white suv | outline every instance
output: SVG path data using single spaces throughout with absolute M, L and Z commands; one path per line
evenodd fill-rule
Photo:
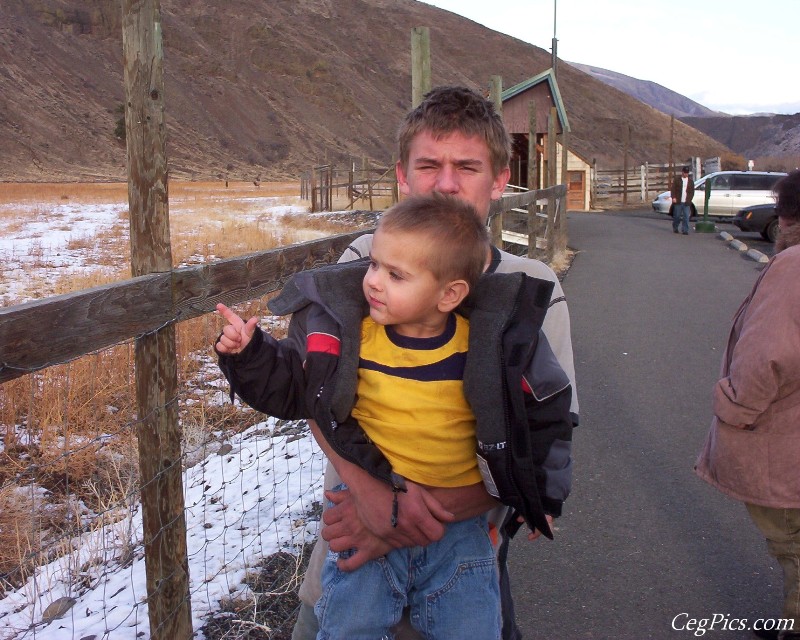
M 740 209 L 760 204 L 769 204 L 774 203 L 773 189 L 778 180 L 788 174 L 779 172 L 735 171 L 722 171 L 709 174 L 697 180 L 695 184 L 695 192 L 692 202 L 691 216 L 704 214 L 705 186 L 709 180 L 711 190 L 708 207 L 708 215 L 717 218 L 733 218 Z M 671 201 L 670 191 L 658 195 L 652 204 L 654 211 L 669 214 Z

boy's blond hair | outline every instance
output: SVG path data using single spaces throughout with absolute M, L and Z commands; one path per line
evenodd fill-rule
M 425 266 L 441 283 L 462 279 L 466 281 L 472 291 L 484 269 L 490 252 L 490 242 L 487 228 L 480 220 L 472 205 L 455 197 L 435 193 L 430 195 L 410 197 L 391 207 L 380 217 L 376 232 L 398 232 L 418 234 L 425 247 Z

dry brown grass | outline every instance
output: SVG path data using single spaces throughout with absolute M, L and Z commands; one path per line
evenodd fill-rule
M 0 204 L 16 202 L 23 203 L 46 204 L 66 200 L 75 200 L 81 202 L 109 202 L 118 201 L 123 202 L 127 200 L 127 183 L 0 183 Z
M 293 182 L 277 183 L 261 183 L 261 187 L 245 182 L 214 182 L 171 182 L 169 195 L 171 248 L 174 266 L 192 265 L 215 259 L 227 258 L 304 241 L 348 230 L 341 221 L 325 215 L 297 212 L 299 185 Z M 128 214 L 126 209 L 112 228 L 70 238 L 66 250 L 79 251 L 92 259 L 79 276 L 63 268 L 56 279 L 49 273 L 37 281 L 34 277 L 27 285 L 27 296 L 39 298 L 115 281 L 129 277 L 130 252 Z M 97 184 L 0 183 L 0 216 L 5 233 L 17 233 L 27 222 L 53 219 L 49 205 L 67 200 L 74 203 L 116 203 L 124 205 L 127 201 L 127 186 L 121 183 Z M 34 242 L 28 256 L 31 273 L 54 268 L 53 258 L 40 242 Z M 283 214 L 271 212 L 282 205 L 288 210 L 294 205 L 296 211 Z M 376 198 L 373 203 L 377 207 L 390 204 L 388 198 Z M 70 220 L 63 220 L 62 230 L 70 230 Z M 349 201 L 342 200 L 342 210 Z M 0 273 L 0 282 L 6 277 Z
M 0 385 L 0 421 L 3 446 L 0 452 L 0 586 L 19 586 L 37 562 L 49 557 L 49 549 L 62 535 L 69 539 L 78 530 L 100 526 L 107 521 L 109 513 L 123 512 L 138 484 L 137 418 L 134 379 L 134 351 L 132 341 Z M 240 407 L 219 402 L 220 395 L 202 375 L 202 367 L 221 328 L 222 320 L 210 315 L 177 324 L 176 340 L 179 368 L 179 413 L 187 449 L 202 450 L 214 433 L 232 433 L 248 427 L 256 417 L 243 421 Z M 97 515 L 78 524 L 63 504 L 77 498 Z M 14 508 L 6 508 L 3 497 L 33 494 L 35 486 L 46 490 L 43 505 L 17 499 Z M 262 312 L 264 302 L 258 301 L 237 309 L 243 315 Z
M 182 266 L 254 252 L 340 232 L 342 227 L 321 218 L 309 217 L 304 212 L 275 216 L 268 210 L 281 205 L 298 207 L 299 186 L 296 182 L 262 183 L 260 187 L 245 182 L 199 182 L 171 182 L 169 201 L 173 266 Z M 130 277 L 130 249 L 128 213 L 126 208 L 111 228 L 75 236 L 68 241 L 66 250 L 80 253 L 88 258 L 88 265 L 78 273 L 69 269 L 57 269 L 54 256 L 35 238 L 27 255 L 26 270 L 30 279 L 25 285 L 25 298 L 36 299 L 120 280 Z M 54 215 L 52 205 L 66 201 L 79 204 L 115 203 L 123 206 L 127 204 L 127 185 L 123 183 L 65 184 L 57 183 L 0 183 L 0 228 L 7 234 L 17 233 L 28 223 L 47 220 L 52 224 Z M 59 228 L 69 232 L 71 220 L 64 219 Z M 0 285 L 9 285 L 8 276 L 0 271 Z
M 0 598 L 5 594 L 6 590 L 21 584 L 25 577 L 25 568 L 29 564 L 25 559 L 29 557 L 33 551 L 37 532 L 34 501 L 30 493 L 17 486 L 11 485 L 1 485 L 0 490 L 0 557 Z

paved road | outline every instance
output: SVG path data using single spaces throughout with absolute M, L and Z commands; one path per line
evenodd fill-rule
M 774 247 L 773 243 L 764 240 L 758 232 L 746 232 L 739 229 L 729 221 L 722 220 L 718 220 L 714 222 L 719 232 L 725 231 L 744 243 L 750 248 L 754 249 L 769 257 L 773 255 L 774 251 Z M 670 218 L 662 214 L 657 214 L 649 210 L 637 213 L 635 215 L 651 217 L 662 220 L 669 226 Z
M 570 246 L 578 252 L 563 284 L 570 306 L 582 421 L 574 437 L 575 475 L 573 493 L 559 522 L 555 541 L 528 542 L 521 537 L 512 542 L 510 565 L 519 621 L 525 639 L 589 638 L 593 639 L 694 638 L 702 634 L 671 629 L 673 618 L 684 612 L 692 618 L 709 618 L 718 613 L 734 627 L 733 619 L 771 618 L 779 613 L 781 576 L 766 554 L 764 544 L 741 505 L 714 490 L 696 477 L 691 469 L 710 423 L 710 390 L 716 378 L 732 315 L 758 276 L 760 265 L 731 249 L 714 234 L 673 235 L 669 223 L 651 213 L 569 214 Z M 751 638 L 748 632 L 718 631 L 705 633 L 704 638 Z

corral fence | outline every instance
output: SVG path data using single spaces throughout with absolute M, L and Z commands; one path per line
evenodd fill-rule
M 646 163 L 628 168 L 592 169 L 591 188 L 591 202 L 593 208 L 611 204 L 647 202 L 658 194 L 671 189 L 671 179 L 676 175 L 680 175 L 681 167 L 685 165 L 690 166 L 695 180 L 705 174 L 720 170 L 720 158 L 709 158 L 701 162 L 699 158 L 691 158 L 684 162 L 669 164 Z
M 592 187 L 591 192 L 592 202 L 598 206 L 602 206 L 607 203 L 616 203 L 624 201 L 633 203 L 646 201 L 651 197 L 670 188 L 670 181 L 676 170 L 675 165 L 646 163 L 636 167 L 632 167 L 627 170 L 621 169 L 596 169 L 593 173 Z M 676 171 L 680 173 L 680 166 Z
M 301 198 L 311 201 L 311 212 L 341 210 L 349 210 L 362 208 L 370 210 L 381 209 L 398 201 L 398 185 L 393 166 L 387 167 L 370 167 L 369 162 L 364 160 L 361 168 L 357 168 L 354 162 L 349 168 L 337 168 L 330 164 L 315 166 L 301 176 Z
M 264 464 L 263 474 L 272 478 L 272 489 L 245 485 L 241 476 L 225 477 L 220 487 L 211 487 L 209 467 L 224 464 L 227 456 L 245 457 L 244 446 L 240 450 L 187 442 L 186 424 L 181 424 L 182 408 L 192 403 L 192 390 L 180 387 L 177 372 L 167 367 L 159 349 L 148 357 L 131 357 L 154 336 L 159 344 L 187 320 L 210 316 L 219 301 L 229 306 L 257 299 L 279 290 L 293 273 L 334 261 L 362 230 L 239 257 L 139 276 L 128 280 L 0 309 L 0 382 L 4 386 L 20 380 L 29 380 L 27 415 L 20 426 L 6 425 L 3 455 L 10 455 L 10 446 L 34 446 L 42 437 L 34 417 L 39 397 L 49 389 L 47 372 L 56 365 L 76 367 L 83 361 L 94 373 L 89 384 L 101 386 L 108 375 L 103 367 L 106 350 L 122 344 L 131 374 L 130 386 L 139 392 L 154 380 L 160 392 L 147 415 L 139 415 L 113 432 L 105 431 L 92 437 L 69 438 L 66 428 L 52 437 L 56 454 L 47 461 L 18 455 L 13 472 L 0 474 L 0 495 L 11 495 L 10 505 L 27 491 L 32 496 L 25 516 L 35 539 L 47 542 L 20 557 L 18 565 L 0 574 L 0 596 L 14 596 L 17 610 L 30 609 L 28 620 L 3 637 L 79 637 L 94 634 L 123 637 L 145 636 L 174 639 L 192 637 L 191 607 L 198 599 L 212 607 L 232 596 L 209 590 L 208 583 L 231 565 L 253 565 L 263 541 L 230 556 L 214 556 L 212 542 L 220 540 L 229 545 L 250 525 L 263 537 L 284 517 L 269 507 L 269 501 L 289 491 L 290 464 L 295 464 L 297 454 L 270 444 L 249 455 L 248 464 Z M 85 456 L 94 462 L 119 439 L 130 441 L 142 466 L 152 466 L 152 477 L 141 474 L 142 486 L 130 486 L 123 497 L 92 510 L 76 504 L 43 520 L 34 487 L 40 477 L 57 478 L 66 496 L 75 492 L 75 481 L 66 474 L 64 462 Z M 548 258 L 565 239 L 566 185 L 508 195 L 491 205 L 491 225 L 495 242 L 520 248 L 522 254 Z M 66 557 L 61 570 L 73 581 L 65 593 L 55 588 L 53 574 L 43 575 L 38 569 Z M 122 534 L 113 527 L 132 527 L 132 513 L 150 514 L 155 527 Z M 100 602 L 91 606 L 79 599 L 99 583 L 108 584 Z M 148 569 L 146 585 L 126 571 L 142 556 Z M 138 594 L 130 611 L 120 605 L 117 595 L 130 589 Z M 203 576 L 188 576 L 190 559 L 203 558 Z M 287 515 L 295 527 L 311 505 L 303 504 Z M 102 619 L 89 631 L 81 624 L 92 611 Z M 106 481 L 96 469 L 91 477 L 100 494 Z M 75 410 L 67 392 L 63 399 L 65 413 Z M 88 534 L 110 526 L 113 533 L 92 537 Z M 266 440 L 287 434 L 275 431 L 258 437 Z M 93 407 L 94 415 L 112 410 L 108 407 Z M 55 635 L 42 635 L 55 624 Z M 256 524 L 244 525 L 249 513 Z M 114 548 L 124 537 L 124 549 Z M 307 478 L 309 486 L 321 479 Z

